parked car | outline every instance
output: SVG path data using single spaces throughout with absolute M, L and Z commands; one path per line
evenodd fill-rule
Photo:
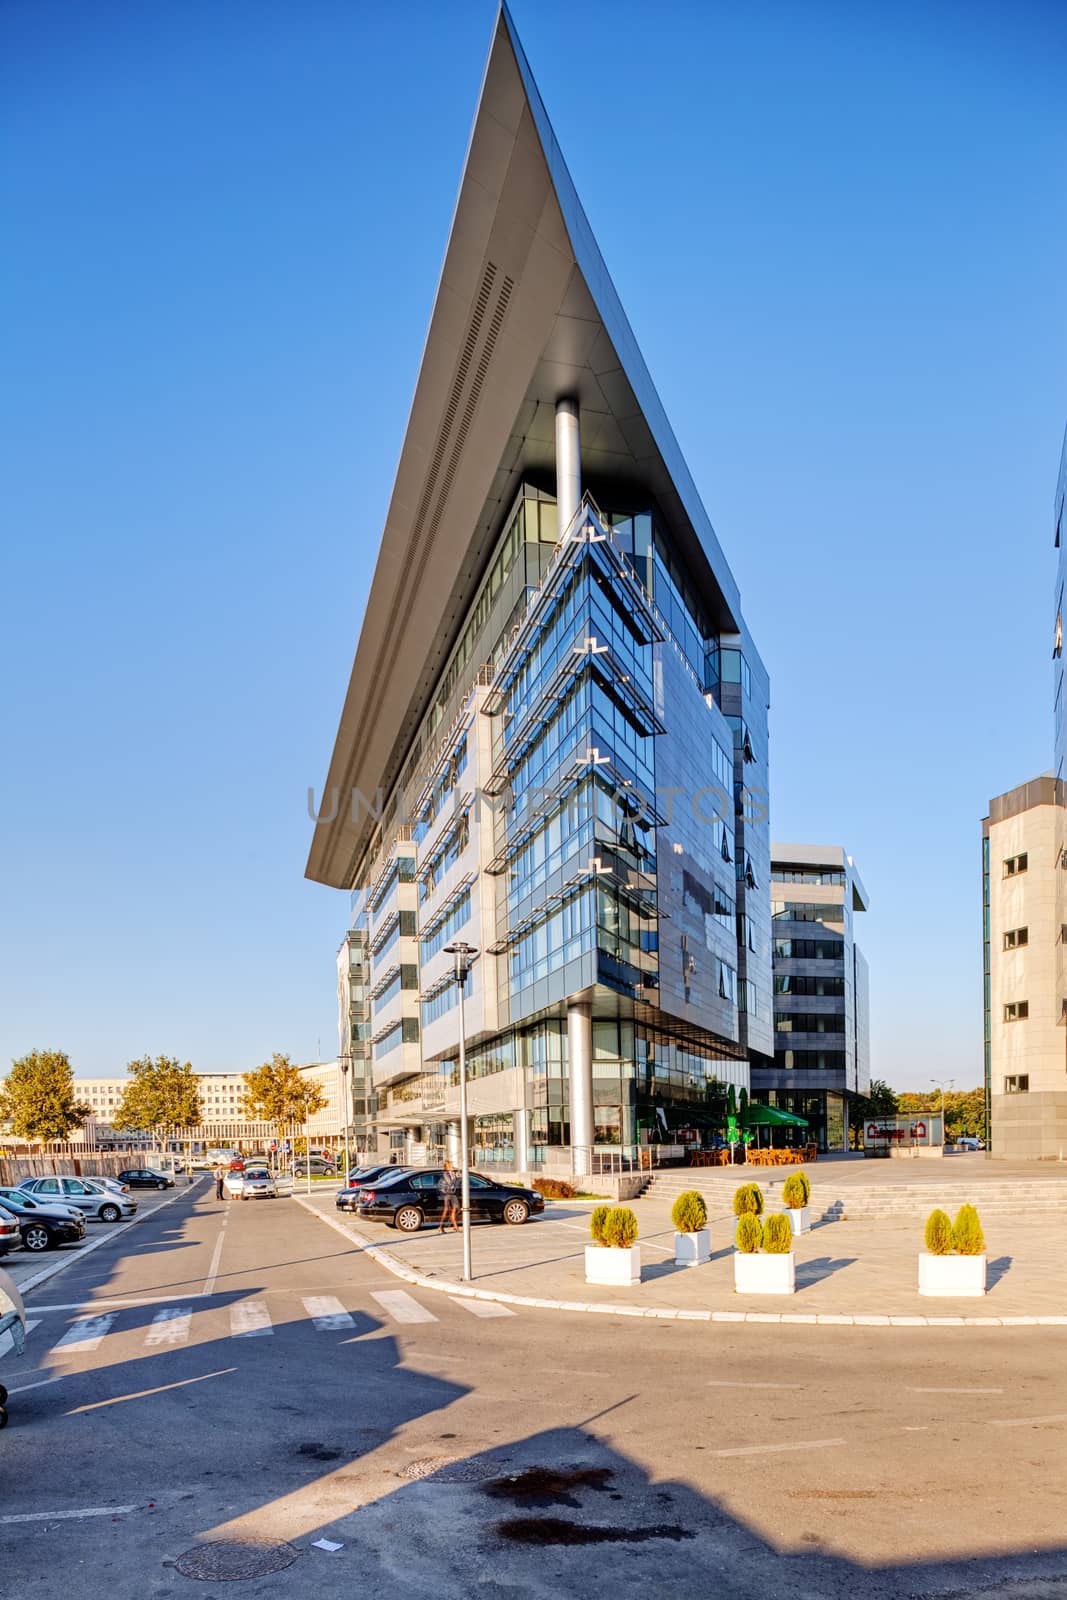
M 34 1254 L 68 1243 L 79 1243 L 84 1239 L 86 1228 L 84 1216 L 80 1212 L 56 1205 L 47 1206 L 40 1200 L 19 1191 L 5 1188 L 0 1193 L 0 1205 L 15 1215 L 18 1221 L 23 1247 Z
M 118 1179 L 108 1175 L 95 1175 L 85 1180 L 94 1184 L 100 1184 L 118 1194 L 125 1195 L 129 1193 L 129 1185 L 122 1182 Z
M 417 1232 L 425 1221 L 438 1222 L 444 1209 L 439 1185 L 443 1175 L 442 1169 L 422 1169 L 403 1172 L 359 1190 L 357 1214 L 360 1218 L 383 1221 L 405 1232 Z M 478 1173 L 470 1172 L 471 1221 L 490 1221 L 521 1225 L 532 1215 L 544 1211 L 544 1199 L 538 1191 L 496 1182 Z
M 0 1206 L 0 1255 L 5 1255 L 10 1251 L 21 1247 L 22 1239 L 18 1220 L 14 1213 Z
M 293 1159 L 289 1166 L 289 1171 L 295 1176 L 306 1175 L 310 1169 L 311 1176 L 331 1176 L 336 1174 L 336 1168 L 335 1164 L 320 1157 L 312 1156 L 309 1162 L 307 1157 L 298 1157 Z
M 18 1358 L 24 1355 L 27 1341 L 27 1321 L 23 1302 L 19 1291 L 11 1277 L 5 1271 L 0 1271 L 0 1359 L 10 1354 Z M 9 1396 L 5 1386 L 0 1383 L 0 1428 L 5 1427 L 8 1421 L 7 1403 Z
M 10 1209 L 12 1203 L 17 1206 L 25 1205 L 30 1209 L 45 1209 L 72 1219 L 84 1221 L 84 1215 L 68 1201 L 61 1201 L 57 1199 L 46 1201 L 30 1195 L 14 1186 L 0 1186 L 0 1201 L 8 1204 Z
M 234 1198 L 239 1198 L 243 1201 L 260 1198 L 277 1198 L 278 1191 L 275 1181 L 267 1168 L 248 1166 L 243 1173 L 230 1174 L 231 1181 L 240 1180 L 240 1187 Z
M 46 1201 L 53 1198 L 69 1204 L 89 1217 L 106 1222 L 116 1222 L 137 1213 L 137 1203 L 131 1199 L 115 1193 L 91 1180 L 68 1176 L 51 1176 L 23 1180 L 18 1186 L 20 1190 Z
M 960 1148 L 971 1151 L 985 1150 L 986 1146 L 984 1140 L 978 1136 L 967 1135 L 963 1135 L 956 1138 L 955 1142 L 956 1148 Z
M 337 1192 L 335 1203 L 337 1210 L 355 1211 L 358 1206 L 359 1194 L 364 1187 L 395 1176 L 409 1169 L 400 1166 L 378 1165 L 355 1170 L 350 1176 L 347 1185 Z
M 142 1168 L 138 1169 L 126 1169 L 118 1175 L 120 1180 L 133 1188 L 143 1187 L 154 1188 L 161 1190 L 175 1186 L 174 1179 L 165 1173 L 153 1169 Z

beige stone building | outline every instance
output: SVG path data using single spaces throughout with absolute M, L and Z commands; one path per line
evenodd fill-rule
M 1067 822 L 1063 782 L 1047 774 L 993 799 L 983 824 L 986 1080 L 992 1154 L 997 1158 L 1067 1159 Z

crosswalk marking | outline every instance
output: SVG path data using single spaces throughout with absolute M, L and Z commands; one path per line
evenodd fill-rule
M 147 1347 L 153 1347 L 183 1343 L 187 1340 L 190 1331 L 192 1314 L 191 1308 L 174 1306 L 164 1308 L 157 1313 L 148 1329 L 144 1342 Z
M 32 1319 L 25 1322 L 25 1332 L 27 1336 L 37 1327 L 38 1327 L 41 1319 Z
M 510 1308 L 498 1302 L 476 1300 L 464 1298 L 457 1298 L 452 1302 L 462 1306 L 464 1310 L 477 1317 L 507 1317 L 515 1314 Z
M 330 1332 L 352 1329 L 355 1325 L 353 1317 L 344 1308 L 339 1300 L 330 1296 L 311 1296 L 303 1298 L 303 1305 L 311 1318 L 317 1331 Z
M 234 1303 L 230 1309 L 231 1335 L 245 1337 L 271 1334 L 273 1330 L 270 1315 L 266 1305 L 262 1300 L 247 1300 Z
M 58 1350 L 65 1349 L 87 1352 L 93 1351 L 99 1346 L 115 1319 L 115 1313 L 109 1313 L 96 1317 L 83 1318 L 72 1325 L 54 1347 Z
M 386 1312 L 400 1322 L 409 1323 L 421 1323 L 439 1320 L 404 1290 L 395 1291 L 371 1291 L 372 1296 Z

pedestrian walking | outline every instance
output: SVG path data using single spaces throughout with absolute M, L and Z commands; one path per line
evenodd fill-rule
M 224 1186 L 225 1168 L 221 1165 L 215 1169 L 215 1196 L 218 1201 L 224 1199 Z
M 447 1222 L 451 1221 L 453 1231 L 459 1231 L 459 1193 L 461 1186 L 461 1177 L 459 1172 L 451 1162 L 446 1159 L 441 1179 L 438 1186 L 442 1195 L 443 1209 L 439 1231 L 443 1233 Z

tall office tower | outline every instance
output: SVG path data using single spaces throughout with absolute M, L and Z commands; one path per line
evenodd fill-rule
M 984 1050 L 986 1117 L 992 1155 L 1003 1158 L 1067 1158 L 1067 815 L 1064 810 L 1067 776 L 1067 726 L 1065 722 L 1063 636 L 1067 527 L 1067 439 L 1065 435 L 1054 501 L 1054 542 L 1058 553 L 1052 647 L 1054 694 L 1054 770 L 993 799 L 982 827 Z
M 752 1069 L 753 1099 L 805 1118 L 810 1128 L 797 1139 L 814 1138 L 821 1150 L 848 1149 L 848 1097 L 867 1093 L 870 1082 L 868 967 L 853 935 L 853 914 L 868 910 L 868 898 L 852 858 L 838 847 L 771 843 L 771 855 L 775 1053 L 773 1065 Z
M 708 1135 L 730 1095 L 749 1085 L 749 1061 L 772 1056 L 766 672 L 743 620 L 738 589 L 657 396 L 580 204 L 506 9 L 497 19 L 410 418 L 307 869 L 309 878 L 352 891 L 352 930 L 341 958 L 342 1031 L 368 1082 L 367 1119 L 378 1147 L 416 1161 L 457 1148 L 459 1007 L 450 943 L 460 939 L 480 952 L 464 987 L 472 1144 L 478 1164 L 516 1170 L 589 1171 L 598 1155 Z

